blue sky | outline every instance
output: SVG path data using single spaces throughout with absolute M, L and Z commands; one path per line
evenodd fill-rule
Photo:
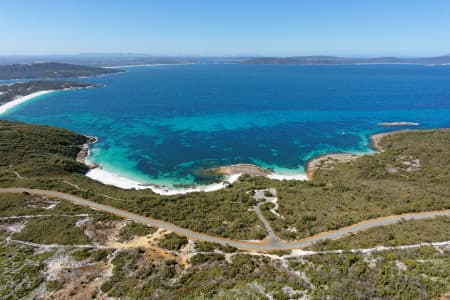
M 73 54 L 83 52 L 133 52 L 160 55 L 274 55 L 278 56 L 303 55 L 382 56 L 386 55 L 407 56 L 424 56 L 450 53 L 450 0 L 309 0 L 305 1 L 267 0 L 217 1 L 211 0 L 12 0 L 0 0 L 0 54 Z

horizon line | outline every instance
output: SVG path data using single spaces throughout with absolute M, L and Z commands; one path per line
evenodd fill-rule
M 209 55 L 181 54 L 177 55 L 173 54 L 156 54 L 133 52 L 90 52 L 68 53 L 30 54 L 0 54 L 0 57 L 49 57 L 54 56 L 58 57 L 73 56 L 87 56 L 85 57 L 94 56 L 132 56 L 153 57 L 158 58 L 162 57 L 175 58 L 191 58 L 195 57 L 200 58 L 236 58 L 245 57 L 266 58 L 270 57 L 277 58 L 310 57 L 325 57 L 348 58 L 417 58 L 440 57 L 450 56 L 450 50 L 449 53 L 429 55 L 353 55 L 344 55 L 322 54 L 304 54 L 282 55 L 273 55 L 251 54 L 241 54 L 219 55 Z

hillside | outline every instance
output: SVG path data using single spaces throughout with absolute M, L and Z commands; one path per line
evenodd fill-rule
M 21 79 L 44 78 L 62 78 L 85 77 L 89 77 L 122 72 L 122 70 L 115 69 L 86 66 L 52 62 L 47 62 L 45 63 L 19 64 L 7 65 L 0 65 L 0 80 Z

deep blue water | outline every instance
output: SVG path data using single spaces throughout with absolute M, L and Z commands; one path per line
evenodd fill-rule
M 400 129 L 380 127 L 377 122 L 406 121 L 421 123 L 416 128 L 450 127 L 450 66 L 389 65 L 321 66 L 245 65 L 224 65 L 186 65 L 130 68 L 124 73 L 82 80 L 88 82 L 100 82 L 106 84 L 104 88 L 57 92 L 37 98 L 0 116 L 8 119 L 56 126 L 99 137 L 99 142 L 94 146 L 92 160 L 101 163 L 105 169 L 145 182 L 162 183 L 207 183 L 214 179 L 202 175 L 201 171 L 205 168 L 235 163 L 253 163 L 282 172 L 303 172 L 303 167 L 310 158 L 318 154 L 343 151 L 362 152 L 370 151 L 368 136 L 372 133 Z

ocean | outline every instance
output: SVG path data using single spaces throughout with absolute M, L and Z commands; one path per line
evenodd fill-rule
M 375 133 L 408 128 L 412 129 L 450 127 L 450 66 L 394 65 L 350 65 L 328 66 L 206 64 L 125 68 L 127 72 L 94 78 L 76 79 L 81 81 L 106 84 L 103 88 L 54 92 L 31 100 L 5 113 L 1 118 L 60 127 L 100 138 L 91 150 L 90 162 L 101 163 L 103 170 L 137 182 L 163 185 L 169 188 L 180 185 L 203 185 L 221 181 L 221 177 L 212 175 L 204 171 L 209 168 L 238 163 L 250 163 L 272 169 L 277 173 L 288 176 L 304 175 L 306 162 L 317 155 L 332 152 L 345 152 L 364 153 L 371 152 L 369 136 Z M 420 126 L 383 127 L 378 122 L 418 122 Z

